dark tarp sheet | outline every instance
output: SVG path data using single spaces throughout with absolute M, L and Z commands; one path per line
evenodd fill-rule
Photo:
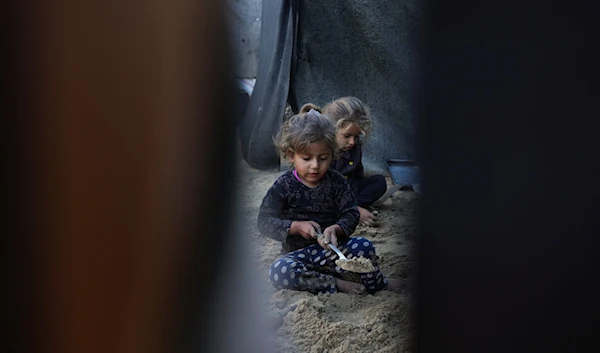
M 238 131 L 241 143 L 243 156 L 250 166 L 261 169 L 278 168 L 280 159 L 278 153 L 273 144 L 273 138 L 280 128 L 284 113 L 289 90 L 290 75 L 296 18 L 297 0 L 264 0 L 262 10 L 261 44 L 256 83 L 246 113 L 239 126 Z
M 417 75 L 418 9 L 414 1 L 394 1 L 346 0 L 342 2 L 296 1 L 272 1 L 264 0 L 263 7 L 261 48 L 257 82 L 249 108 L 239 128 L 244 158 L 252 167 L 269 168 L 279 166 L 279 159 L 271 141 L 280 127 L 287 98 L 295 113 L 302 104 L 310 102 L 323 106 L 333 99 L 347 95 L 357 96 L 371 107 L 375 122 L 373 133 L 365 144 L 364 162 L 367 168 L 386 173 L 386 160 L 391 158 L 417 159 L 416 150 L 415 93 L 417 89 Z M 297 31 L 294 37 L 294 20 L 297 5 Z

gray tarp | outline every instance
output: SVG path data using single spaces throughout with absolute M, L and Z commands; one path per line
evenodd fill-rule
M 279 164 L 279 156 L 273 145 L 273 139 L 280 127 L 288 96 L 293 45 L 294 45 L 297 0 L 264 0 L 262 10 L 261 43 L 257 80 L 246 113 L 239 126 L 239 134 L 244 158 L 250 166 L 261 169 L 277 168 Z

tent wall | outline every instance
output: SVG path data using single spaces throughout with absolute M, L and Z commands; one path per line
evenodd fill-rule
M 418 8 L 415 0 L 395 1 L 346 0 L 342 2 L 324 2 L 300 1 L 298 28 L 297 59 L 291 81 L 290 102 L 294 109 L 307 102 L 323 105 L 336 98 L 349 95 L 356 96 L 371 107 L 375 122 L 372 136 L 365 144 L 364 160 L 368 170 L 386 171 L 385 159 L 394 158 L 418 159 L 415 148 L 416 140 L 415 102 L 418 83 L 417 50 L 418 38 Z
M 342 2 L 321 2 L 290 0 L 264 0 L 262 6 L 260 58 L 254 92 L 248 108 L 239 128 L 243 156 L 251 166 L 264 169 L 279 167 L 279 159 L 271 141 L 282 123 L 286 99 L 295 111 L 304 103 L 310 102 L 322 105 L 338 97 L 349 95 L 357 96 L 371 107 L 375 120 L 373 133 L 365 144 L 364 160 L 367 171 L 387 173 L 386 159 L 395 158 L 418 159 L 416 152 L 416 135 L 415 102 L 419 79 L 418 57 L 419 9 L 415 0 L 393 1 L 346 0 Z

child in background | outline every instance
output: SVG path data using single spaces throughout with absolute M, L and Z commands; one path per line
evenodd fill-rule
M 323 114 L 332 119 L 336 125 L 336 141 L 341 152 L 339 158 L 333 161 L 330 167 L 344 175 L 349 182 L 356 198 L 360 215 L 360 223 L 366 225 L 372 225 L 377 218 L 368 208 L 386 192 L 387 188 L 386 180 L 382 175 L 364 176 L 364 168 L 362 162 L 362 142 L 371 131 L 372 119 L 368 107 L 355 97 L 342 97 L 326 105 L 323 109 Z
M 257 221 L 258 230 L 266 236 L 282 242 L 284 255 L 273 263 L 269 271 L 269 277 L 275 287 L 307 291 L 314 293 L 333 293 L 337 291 L 358 294 L 366 292 L 372 293 L 385 289 L 400 291 L 399 282 L 392 280 L 388 281 L 379 270 L 375 262 L 375 272 L 360 275 L 362 284 L 343 280 L 339 277 L 346 272 L 334 263 L 338 256 L 329 248 L 328 243 L 336 245 L 349 258 L 362 256 L 373 261 L 375 257 L 375 249 L 370 241 L 362 237 L 351 237 L 359 221 L 359 214 L 355 198 L 346 179 L 339 173 L 328 168 L 337 150 L 336 130 L 331 120 L 315 110 L 305 108 L 283 124 L 275 142 L 281 153 L 293 164 L 293 169 L 281 175 L 268 191 L 261 204 Z

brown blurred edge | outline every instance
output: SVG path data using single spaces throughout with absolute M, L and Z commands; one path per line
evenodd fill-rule
M 68 0 L 22 4 L 16 13 L 22 40 L 18 46 L 25 58 L 18 63 L 26 80 L 14 103 L 24 119 L 14 121 L 13 145 L 21 148 L 14 154 L 16 191 L 8 200 L 16 203 L 13 223 L 20 232 L 12 240 L 15 283 L 12 293 L 19 302 L 12 311 L 15 351 L 54 352 L 172 352 L 185 345 L 186 327 L 197 308 L 186 306 L 199 290 L 188 281 L 202 274 L 195 251 L 202 248 L 203 239 L 198 240 L 200 226 L 216 219 L 207 199 L 214 198 L 216 181 L 222 174 L 205 172 L 209 165 L 213 170 L 221 157 L 219 150 L 229 130 L 223 128 L 223 82 L 226 65 L 221 1 L 113 1 L 91 2 Z M 219 251 L 219 243 L 213 243 L 214 250 Z

